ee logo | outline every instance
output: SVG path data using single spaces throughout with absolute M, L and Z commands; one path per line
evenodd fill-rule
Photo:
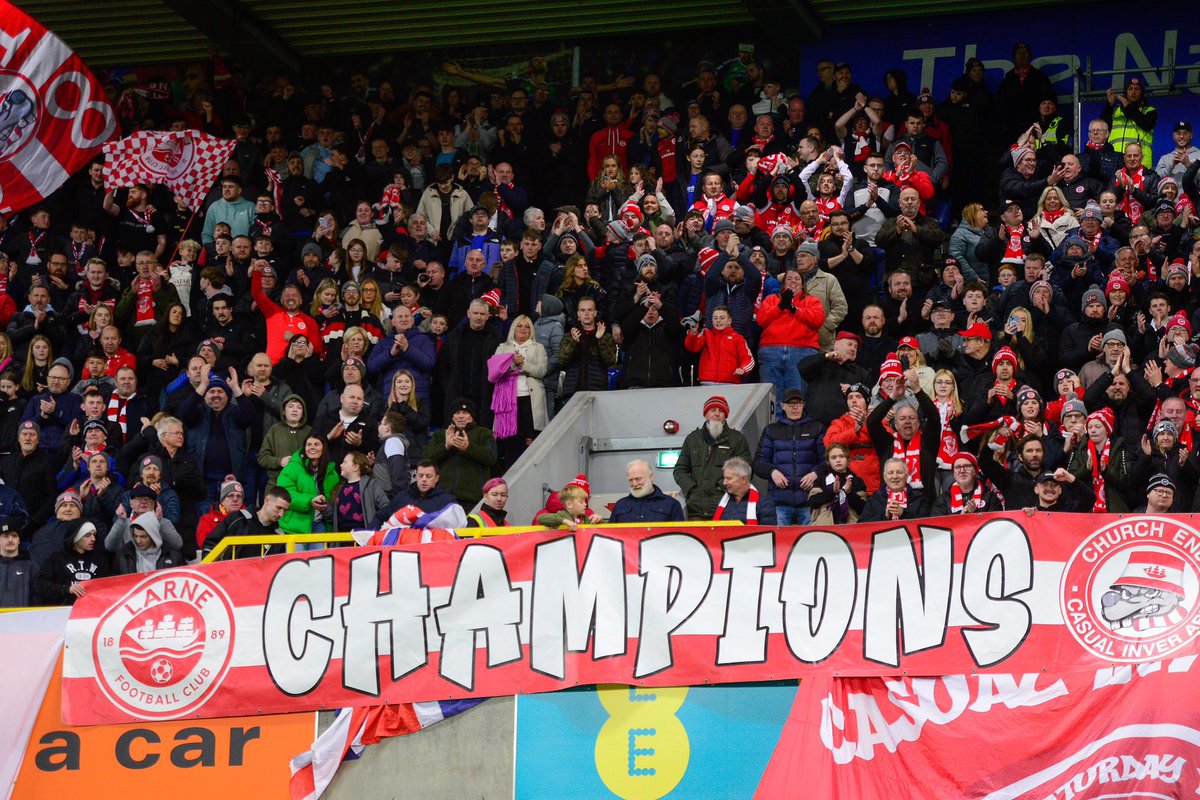
M 690 745 L 686 730 L 676 715 L 686 698 L 689 687 L 644 689 L 622 685 L 597 686 L 597 696 L 609 715 L 597 738 L 595 752 L 597 772 L 608 789 L 623 800 L 658 800 L 671 792 L 680 782 L 688 766 Z

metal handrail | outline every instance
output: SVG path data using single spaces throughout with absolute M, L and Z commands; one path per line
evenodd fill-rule
M 232 536 L 225 537 L 209 552 L 200 561 L 205 564 L 219 560 L 229 551 L 238 546 L 274 547 L 283 545 L 287 553 L 295 553 L 297 544 L 355 544 L 353 534 L 346 532 L 295 534 L 275 534 Z M 587 528 L 608 529 L 635 528 L 653 529 L 665 527 L 679 529 L 739 526 L 745 524 L 735 520 L 723 521 L 698 521 L 678 523 L 662 523 L 649 525 L 645 523 L 604 523 L 582 526 Z M 519 534 L 551 530 L 542 526 L 531 525 L 525 526 L 485 527 L 464 528 L 455 530 L 456 535 L 463 539 L 467 539 Z

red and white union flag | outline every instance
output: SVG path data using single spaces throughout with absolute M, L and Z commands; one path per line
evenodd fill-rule
M 102 145 L 116 133 L 116 119 L 102 85 L 63 41 L 6 0 L 0 0 L 0 212 L 18 211 L 38 203 L 99 154 Z

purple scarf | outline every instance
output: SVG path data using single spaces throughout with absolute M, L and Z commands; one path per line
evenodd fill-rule
M 491 408 L 495 415 L 493 433 L 496 439 L 508 438 L 517 434 L 517 383 L 519 371 L 513 369 L 514 353 L 499 353 L 488 359 L 488 378 L 495 386 L 492 399 Z

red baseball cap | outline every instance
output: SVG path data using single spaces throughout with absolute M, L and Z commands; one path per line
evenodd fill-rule
M 977 322 L 964 331 L 958 331 L 959 335 L 965 338 L 981 338 L 990 341 L 993 337 L 990 329 L 985 322 Z
M 835 340 L 850 340 L 860 345 L 862 344 L 862 338 L 858 335 L 849 331 L 839 331 L 836 335 Z

